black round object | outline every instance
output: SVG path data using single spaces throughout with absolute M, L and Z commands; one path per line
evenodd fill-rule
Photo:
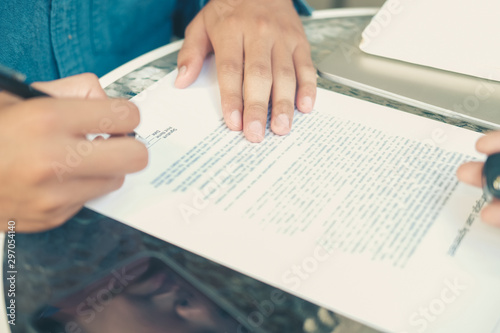
M 500 153 L 499 153 L 488 156 L 483 168 L 483 190 L 489 202 L 494 198 L 500 199 Z

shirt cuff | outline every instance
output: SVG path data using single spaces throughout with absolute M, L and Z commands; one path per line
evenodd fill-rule
M 305 1 L 307 0 L 293 0 L 293 2 L 297 11 L 299 15 L 304 15 L 309 16 L 313 13 L 313 8 Z M 200 9 L 204 7 L 210 0 L 199 0 L 199 5 Z
M 313 8 L 304 0 L 293 0 L 295 7 L 300 16 L 301 15 L 309 16 L 312 14 L 313 10 Z

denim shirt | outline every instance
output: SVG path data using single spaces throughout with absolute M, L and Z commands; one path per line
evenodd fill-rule
M 28 81 L 40 81 L 49 80 L 85 72 L 92 72 L 100 76 L 128 61 L 144 53 L 168 43 L 174 30 L 181 34 L 189 22 L 209 0 L 30 0 L 1 0 L 0 5 L 0 64 L 7 66 L 27 75 Z M 311 8 L 302 0 L 294 0 L 295 5 L 300 14 L 307 15 L 311 13 Z

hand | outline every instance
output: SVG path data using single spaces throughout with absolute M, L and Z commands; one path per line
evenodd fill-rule
M 312 111 L 316 96 L 316 72 L 313 66 L 310 54 L 310 48 L 301 23 L 291 0 L 211 0 L 186 29 L 186 39 L 178 57 L 179 74 L 176 83 L 176 87 L 185 88 L 195 81 L 201 70 L 204 58 L 211 52 L 215 53 L 224 119 L 228 127 L 233 130 L 243 130 L 247 139 L 252 142 L 261 142 L 264 137 L 270 96 L 272 101 L 271 130 L 280 136 L 289 133 L 291 127 L 295 103 L 299 110 L 306 113 Z
M 484 164 L 483 162 L 469 162 L 460 166 L 457 171 L 457 176 L 460 181 L 464 182 L 477 187 L 482 187 L 482 172 Z M 500 153 L 500 131 L 491 132 L 478 140 L 476 144 L 476 148 L 478 151 L 487 155 L 491 155 L 496 153 Z M 483 221 L 500 227 L 500 200 L 494 199 L 494 201 L 483 208 L 481 214 L 481 218 Z
M 23 232 L 35 232 L 57 226 L 71 217 L 89 200 L 119 188 L 123 182 L 125 174 L 137 171 L 145 167 L 147 163 L 147 149 L 140 143 L 132 138 L 122 137 L 90 142 L 85 138 L 87 133 L 105 133 L 119 134 L 131 132 L 139 124 L 139 114 L 137 108 L 131 103 L 121 100 L 108 100 L 96 77 L 90 74 L 85 74 L 46 83 L 38 83 L 33 86 L 61 99 L 39 98 L 24 101 L 4 92 L 0 93 L 0 185 L 0 230 L 6 230 L 8 220 L 16 220 L 16 230 Z

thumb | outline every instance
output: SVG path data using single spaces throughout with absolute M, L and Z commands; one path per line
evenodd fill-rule
M 206 30 L 203 17 L 201 13 L 199 13 L 188 26 L 186 30 L 184 43 L 179 53 L 177 62 L 179 70 L 175 85 L 176 88 L 186 88 L 194 82 L 198 76 L 202 68 L 205 57 L 213 50 L 208 34 Z

